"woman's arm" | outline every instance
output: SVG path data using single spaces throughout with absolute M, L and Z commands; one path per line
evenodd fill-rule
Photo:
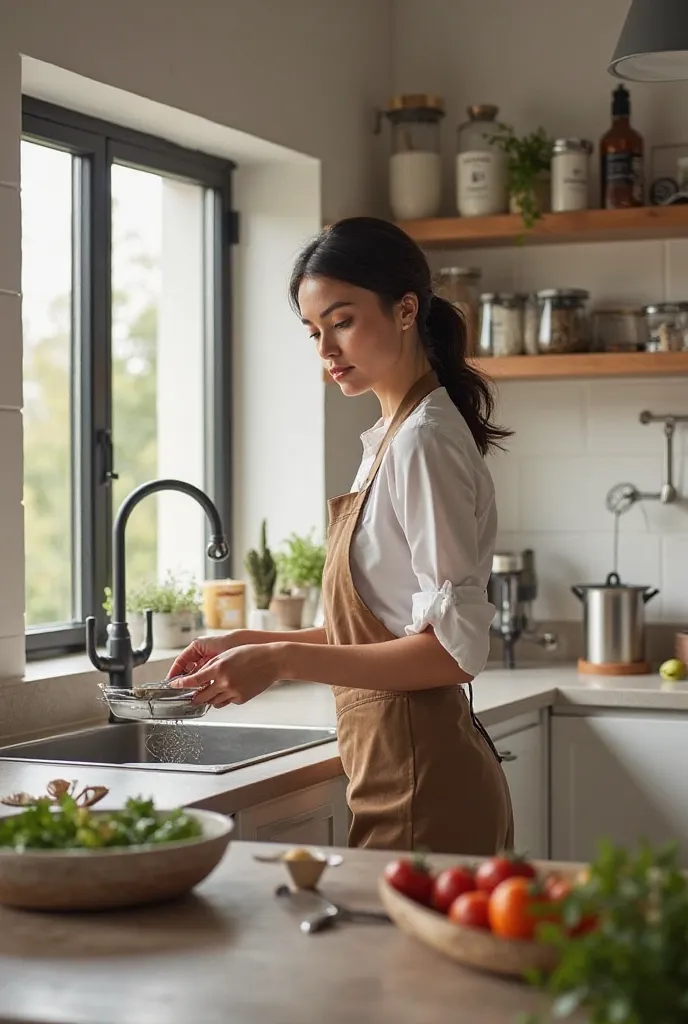
M 325 627 L 314 627 L 306 629 L 280 632 L 272 631 L 259 631 L 247 629 L 241 629 L 227 636 L 233 641 L 228 647 L 242 646 L 246 645 L 274 643 L 278 637 L 280 641 L 298 644 L 323 645 L 328 644 Z
M 427 689 L 470 682 L 473 677 L 465 673 L 437 639 L 431 630 L 421 633 L 375 644 L 318 646 L 287 641 L 275 643 L 276 678 L 311 680 L 331 685 L 369 690 L 406 691 Z

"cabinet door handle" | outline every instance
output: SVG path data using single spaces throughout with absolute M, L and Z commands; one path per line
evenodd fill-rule
M 510 751 L 499 751 L 499 755 L 503 762 L 512 762 L 517 760 L 517 756 Z

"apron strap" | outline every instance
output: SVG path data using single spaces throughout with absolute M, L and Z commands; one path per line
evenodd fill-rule
M 440 386 L 435 371 L 431 371 L 417 380 L 405 396 L 396 410 L 377 452 L 373 463 L 361 491 L 364 492 L 369 488 L 376 476 L 385 454 L 398 431 L 404 422 L 420 403 L 426 397 Z

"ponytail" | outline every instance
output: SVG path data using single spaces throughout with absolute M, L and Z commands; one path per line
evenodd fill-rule
M 513 433 L 507 429 L 495 425 L 491 420 L 494 410 L 494 400 L 491 386 L 485 377 L 467 361 L 467 331 L 465 317 L 454 305 L 432 293 L 424 323 L 419 325 L 422 344 L 432 368 L 466 422 L 481 454 L 485 455 L 493 448 L 504 448 L 503 442 Z
M 308 244 L 298 256 L 291 277 L 289 291 L 291 305 L 297 313 L 299 288 L 304 277 L 320 276 L 348 283 L 376 293 L 385 309 L 390 309 L 406 294 L 413 292 L 418 298 L 417 328 L 427 357 L 440 382 L 465 420 L 480 452 L 484 455 L 493 447 L 501 448 L 512 432 L 491 423 L 494 402 L 490 383 L 467 360 L 467 336 L 465 320 L 455 307 L 432 293 L 430 268 L 422 250 L 403 230 L 391 223 L 375 218 L 357 217 L 339 221 Z

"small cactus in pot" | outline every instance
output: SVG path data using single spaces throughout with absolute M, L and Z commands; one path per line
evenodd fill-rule
M 277 577 L 277 568 L 275 560 L 267 544 L 267 523 L 264 519 L 261 526 L 260 545 L 259 550 L 252 549 L 246 555 L 245 566 L 251 582 L 256 609 L 251 614 L 253 628 L 264 629 L 274 628 L 273 617 L 269 609 L 273 595 Z

